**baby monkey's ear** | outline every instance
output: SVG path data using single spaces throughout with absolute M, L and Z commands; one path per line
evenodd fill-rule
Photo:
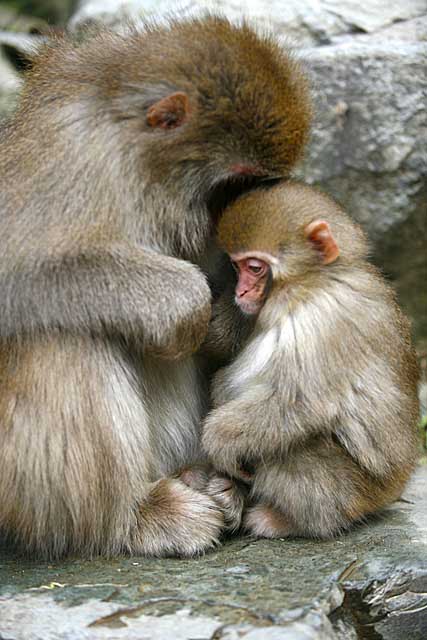
M 165 97 L 153 104 L 148 110 L 146 116 L 147 125 L 152 128 L 159 128 L 167 130 L 180 127 L 187 119 L 189 112 L 189 103 L 187 95 L 182 92 L 176 92 Z
M 323 264 L 329 264 L 333 262 L 338 258 L 340 251 L 328 223 L 323 220 L 315 220 L 307 225 L 304 230 L 306 238 L 313 244 L 317 251 L 321 253 L 323 260 Z

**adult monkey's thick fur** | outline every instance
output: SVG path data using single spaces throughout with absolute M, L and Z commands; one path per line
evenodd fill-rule
M 86 554 L 130 552 L 156 554 L 194 554 L 214 545 L 223 524 L 223 514 L 215 501 L 169 476 L 198 457 L 198 431 L 204 400 L 193 355 L 206 334 L 210 313 L 210 292 L 204 274 L 186 259 L 205 268 L 212 243 L 212 202 L 220 202 L 231 179 L 236 194 L 258 181 L 287 173 L 297 159 L 307 137 L 309 114 L 305 81 L 292 58 L 267 39 L 257 37 L 249 27 L 234 27 L 224 20 L 212 17 L 121 35 L 102 33 L 79 45 L 63 39 L 43 49 L 27 79 L 20 108 L 0 138 L 0 529 L 27 549 L 52 557 L 69 552 Z

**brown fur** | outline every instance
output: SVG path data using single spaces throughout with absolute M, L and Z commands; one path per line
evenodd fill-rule
M 237 27 L 216 16 L 158 27 L 154 25 L 122 35 L 103 31 L 81 44 L 62 38 L 42 49 L 27 77 L 19 110 L 0 135 L 0 295 L 2 303 L 0 323 L 0 529 L 30 551 L 51 557 L 71 552 L 88 555 L 126 552 L 191 555 L 212 547 L 224 525 L 224 505 L 169 476 L 199 458 L 199 426 L 206 404 L 200 372 L 193 356 L 207 332 L 212 298 L 202 267 L 215 280 L 210 264 L 214 212 L 227 201 L 230 180 L 234 196 L 254 185 L 233 172 L 232 166 L 255 167 L 260 180 L 286 173 L 300 155 L 308 132 L 309 111 L 306 82 L 292 56 L 269 39 L 257 36 L 247 25 Z
M 204 425 L 203 445 L 216 469 L 240 478 L 242 467 L 254 467 L 250 497 L 256 506 L 245 517 L 246 527 L 255 534 L 327 537 L 346 529 L 351 523 L 387 505 L 399 496 L 416 463 L 418 406 L 417 391 L 418 370 L 407 321 L 396 304 L 394 294 L 376 269 L 366 263 L 367 243 L 362 232 L 329 197 L 302 184 L 287 182 L 266 191 L 260 190 L 242 197 L 225 212 L 219 228 L 219 239 L 229 253 L 249 256 L 260 251 L 271 264 L 272 284 L 265 303 L 256 320 L 255 329 L 234 361 L 216 374 L 213 387 L 213 408 Z M 317 219 L 327 221 L 341 253 L 331 264 L 324 264 L 320 247 L 306 239 L 305 226 Z M 276 525 L 272 514 L 278 512 Z
M 218 475 L 210 465 L 194 465 L 181 471 L 179 479 L 191 488 L 209 494 L 221 506 L 224 512 L 225 522 L 225 528 L 230 531 L 234 531 L 238 529 L 240 525 L 247 492 L 244 486 L 233 481 L 229 477 Z

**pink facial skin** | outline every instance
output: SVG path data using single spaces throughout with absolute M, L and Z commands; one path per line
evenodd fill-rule
M 235 291 L 235 301 L 244 313 L 250 315 L 257 314 L 262 307 L 266 296 L 266 291 L 270 269 L 269 265 L 260 259 L 248 257 L 248 258 L 235 259 L 231 256 L 233 266 L 238 274 L 238 282 Z

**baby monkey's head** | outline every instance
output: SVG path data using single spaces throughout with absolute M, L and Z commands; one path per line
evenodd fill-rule
M 333 200 L 318 190 L 297 182 L 284 182 L 268 189 L 259 189 L 240 198 L 225 211 L 218 228 L 219 242 L 223 249 L 227 252 L 238 275 L 236 290 L 236 302 L 244 313 L 255 314 L 260 311 L 271 289 L 286 289 L 291 296 L 295 284 L 302 284 L 306 287 L 322 287 L 331 265 L 335 265 L 335 269 L 347 268 L 365 259 L 367 254 L 366 238 L 360 228 L 354 224 Z

